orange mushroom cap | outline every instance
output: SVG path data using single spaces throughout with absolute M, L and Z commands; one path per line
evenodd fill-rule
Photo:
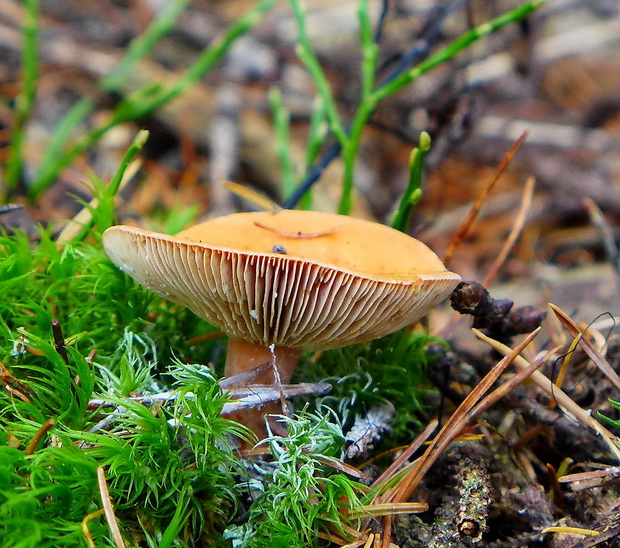
M 421 242 L 384 225 L 344 216 L 310 211 L 284 210 L 278 212 L 239 213 L 213 219 L 171 236 L 122 225 L 109 228 L 103 235 L 103 246 L 113 262 L 142 285 L 170 300 L 183 305 L 232 337 L 263 346 L 273 345 L 295 348 L 334 348 L 387 335 L 419 319 L 447 296 L 461 279 L 457 274 L 447 271 L 436 255 Z

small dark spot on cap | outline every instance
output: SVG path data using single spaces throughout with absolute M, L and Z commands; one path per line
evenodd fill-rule
M 272 247 L 272 251 L 275 253 L 283 254 L 287 254 L 287 252 L 284 246 L 279 244 L 277 244 Z

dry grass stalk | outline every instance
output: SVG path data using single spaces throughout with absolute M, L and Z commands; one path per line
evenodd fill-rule
M 574 356 L 575 350 L 579 343 L 578 338 L 574 338 L 570 344 L 569 344 L 567 352 L 562 360 L 562 364 L 555 380 L 555 384 L 560 388 L 563 386 L 565 377 L 568 370 L 571 358 Z M 557 403 L 555 399 L 550 402 L 549 407 L 554 408 Z
M 579 329 L 572 319 L 558 307 L 550 303 L 549 305 L 556 316 L 571 336 L 577 338 L 579 344 L 584 350 L 593 363 L 604 373 L 617 390 L 620 390 L 620 377 L 614 370 L 604 357 L 597 351 L 588 338 L 584 336 L 585 332 Z
M 428 509 L 428 505 L 426 503 L 414 502 L 407 502 L 403 503 L 384 503 L 360 506 L 351 511 L 350 518 L 375 517 L 389 515 L 407 514 L 424 512 Z
M 404 464 L 428 439 L 436 429 L 438 424 L 437 420 L 433 419 L 419 435 L 371 485 L 371 488 L 378 488 L 392 480 L 396 477 L 414 466 L 417 460 L 407 465 L 401 470 Z M 394 511 L 389 514 L 384 516 L 383 523 L 384 533 L 381 548 L 390 545 L 391 531 L 392 520 L 390 516 L 395 515 Z M 395 507 L 393 503 L 382 503 L 382 497 L 379 493 L 373 500 L 373 503 L 365 508 L 374 508 L 388 506 Z M 368 530 L 369 517 L 365 517 L 361 522 L 359 527 L 360 531 L 357 535 L 358 539 L 363 536 L 362 531 Z
M 483 400 L 483 396 L 495 382 L 503 372 L 518 356 L 540 332 L 539 328 L 527 336 L 519 345 L 495 365 L 481 381 L 463 401 L 436 436 L 422 456 L 407 467 L 407 471 L 397 483 L 382 494 L 375 497 L 373 503 L 382 507 L 390 503 L 404 503 L 411 495 L 430 468 L 448 446 L 459 436 L 470 421 L 521 382 L 527 377 L 526 372 L 514 377 L 507 384 L 506 388 L 496 390 Z M 382 538 L 381 548 L 386 548 L 390 545 L 391 537 L 391 529 L 393 514 L 385 516 L 383 522 L 384 531 Z M 407 451 L 407 459 L 413 452 L 412 447 L 420 447 L 436 427 L 436 421 L 432 422 Z M 372 486 L 378 486 L 387 483 L 393 479 L 399 467 L 405 459 L 401 456 L 397 465 L 393 464 L 390 468 L 390 474 L 382 474 L 382 483 L 376 482 Z
M 88 523 L 93 519 L 105 513 L 104 509 L 100 509 L 85 516 L 82 522 L 81 526 L 83 535 L 87 543 L 89 548 L 96 548 L 96 545 L 88 527 Z
M 617 274 L 620 272 L 620 250 L 616 244 L 614 231 L 610 224 L 605 217 L 603 213 L 593 200 L 589 198 L 585 198 L 584 203 L 587 209 L 592 224 L 596 226 L 600 233 L 607 258 L 612 265 Z
M 483 286 L 488 287 L 490 283 L 494 280 L 522 232 L 532 203 L 535 179 L 531 176 L 526 182 L 520 207 L 511 231 L 502 248 L 499 254 L 482 282 Z
M 331 458 L 325 458 L 321 456 L 316 455 L 314 458 L 319 462 L 338 471 L 348 475 L 358 480 L 365 480 L 369 478 L 359 469 L 340 460 L 335 459 Z
M 51 418 L 44 422 L 43 424 L 35 434 L 25 450 L 24 455 L 28 456 L 34 454 L 35 451 L 38 445 L 50 429 L 54 427 L 56 423 L 56 419 Z
M 565 526 L 554 526 L 545 528 L 540 532 L 544 534 L 552 532 L 566 534 L 581 536 L 599 536 L 600 532 L 588 529 L 582 528 L 573 527 Z
M 330 531 L 329 533 L 322 531 L 317 531 L 317 537 L 324 540 L 328 540 L 334 544 L 343 548 L 346 546 L 353 546 L 345 543 L 347 542 L 339 536 L 335 534 Z M 362 545 L 361 544 L 357 544 L 356 548 Z
M 620 459 L 620 447 L 611 433 L 597 421 L 591 417 L 590 413 L 579 406 L 547 377 L 539 371 L 534 371 L 529 378 L 551 398 L 556 400 L 559 405 L 576 420 L 584 426 L 592 429 L 601 435 L 615 457 Z M 500 353 L 505 355 L 512 352 L 509 347 L 488 337 L 480 332 L 475 332 L 476 336 L 488 344 Z M 514 360 L 515 365 L 520 369 L 529 368 L 531 364 L 523 358 L 519 356 Z
M 98 466 L 97 471 L 97 477 L 99 489 L 106 520 L 110 529 L 116 548 L 125 548 L 125 544 L 115 515 L 113 505 L 109 493 L 106 481 L 104 468 Z
M 398 458 L 371 484 L 371 488 L 376 488 L 381 485 L 387 483 L 388 479 L 394 478 L 397 472 L 401 467 L 429 438 L 438 426 L 438 420 L 432 419 L 426 427 Z
M 275 213 L 283 209 L 282 207 L 268 198 L 257 192 L 247 187 L 231 181 L 223 181 L 223 187 L 230 192 L 244 199 L 253 204 L 261 210 Z
M 387 548 L 391 545 L 391 541 L 392 525 L 393 519 L 392 515 L 387 515 L 383 517 L 382 523 L 383 529 L 383 534 L 381 543 L 380 548 Z
M 526 367 L 520 369 L 518 373 L 511 378 L 481 400 L 469 410 L 465 418 L 466 421 L 470 421 L 477 416 L 488 409 L 520 384 L 525 380 L 535 374 L 538 368 L 545 362 L 545 358 L 541 358 L 533 362 Z M 475 329 L 472 329 L 477 335 L 482 333 Z M 539 329 L 532 333 L 538 333 Z
M 391 492 L 390 501 L 401 502 L 407 500 L 418 485 L 428 470 L 448 445 L 461 434 L 468 421 L 476 416 L 471 412 L 476 405 L 504 371 L 530 343 L 540 332 L 539 328 L 526 337 L 518 346 L 511 350 L 503 359 L 498 362 L 480 382 L 466 397 L 446 423 L 420 459 L 416 467 L 399 482 Z M 479 409 L 484 410 L 486 406 Z
M 520 207 L 511 231 L 502 249 L 481 284 L 486 287 L 493 281 L 502 267 L 515 244 L 521 234 L 527 219 L 527 215 L 532 205 L 534 185 L 535 181 L 531 176 L 526 182 Z M 452 317 L 440 331 L 439 336 L 444 337 L 453 329 L 455 325 L 463 316 L 459 314 Z M 456 241 L 455 236 L 452 243 Z
M 504 156 L 497 168 L 493 178 L 477 199 L 465 220 L 461 223 L 444 256 L 443 262 L 447 267 L 459 244 L 463 241 L 469 232 L 483 204 L 495 185 L 510 163 L 512 159 L 527 137 L 528 133 L 525 130 Z

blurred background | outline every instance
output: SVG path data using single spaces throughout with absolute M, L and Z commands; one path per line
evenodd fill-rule
M 388 223 L 408 181 L 408 158 L 422 131 L 430 133 L 433 145 L 427 157 L 422 201 L 415 211 L 409 231 L 442 255 L 477 198 L 491 182 L 504 155 L 526 130 L 527 138 L 483 204 L 479 219 L 454 254 L 450 267 L 467 279 L 483 280 L 504 245 L 522 209 L 528 215 L 515 245 L 494 281 L 493 294 L 523 304 L 543 305 L 551 300 L 578 319 L 589 321 L 604 311 L 620 314 L 617 241 L 620 212 L 620 6 L 613 0 L 551 0 L 522 22 L 502 28 L 381 103 L 365 131 L 356 169 L 356 201 L 353 215 Z M 61 171 L 35 200 L 25 199 L 66 114 L 86 100 L 93 106 L 70 139 L 79 139 L 108 120 L 116 107 L 145 86 L 172 83 L 223 33 L 257 3 L 246 0 L 195 0 L 188 3 L 160 0 L 49 0 L 40 2 L 39 69 L 32 113 L 24 123 L 23 164 L 9 201 L 27 207 L 0 216 L 5 227 L 31 226 L 37 222 L 62 224 L 82 208 L 74 196 L 89 201 L 89 169 L 105 181 L 110 179 L 139 129 L 150 130 L 140 171 L 123 189 L 118 211 L 121 221 L 161 228 L 168 216 L 185 212 L 196 220 L 253 206 L 231 195 L 220 183 L 233 179 L 283 204 L 282 170 L 269 95 L 277 88 L 290 115 L 290 155 L 302 180 L 308 128 L 317 97 L 315 83 L 296 55 L 297 26 L 288 2 L 277 2 L 251 31 L 237 40 L 214 68 L 168 104 L 137 120 L 113 126 Z M 476 1 L 389 0 L 369 2 L 374 25 L 382 20 L 377 80 L 387 78 L 407 57 L 422 58 L 478 25 L 520 4 L 513 0 Z M 357 4 L 354 0 L 307 0 L 307 31 L 313 48 L 325 72 L 345 123 L 354 112 L 360 95 L 360 61 Z M 22 74 L 23 26 L 27 21 L 28 2 L 0 0 L 0 159 L 6 163 Z M 171 31 L 119 81 L 107 81 L 136 40 L 173 3 L 181 11 Z M 340 194 L 343 162 L 336 157 L 314 187 L 313 208 L 335 212 Z M 530 207 L 522 206 L 528 177 L 536 179 Z

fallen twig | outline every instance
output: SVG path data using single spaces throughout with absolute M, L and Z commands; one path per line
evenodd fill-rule
M 265 403 L 280 400 L 280 394 L 277 388 L 266 385 L 251 385 L 240 388 L 232 388 L 226 393 L 238 400 L 224 404 L 222 414 L 228 414 L 241 409 L 261 405 Z M 286 397 L 293 397 L 312 394 L 317 395 L 324 395 L 332 389 L 330 384 L 322 382 L 317 383 L 304 383 L 289 385 L 282 385 L 282 391 Z M 191 392 L 182 393 L 178 391 L 165 391 L 157 393 L 126 397 L 127 401 L 142 403 L 146 405 L 175 401 L 181 395 L 186 398 L 191 399 L 196 396 Z M 88 409 L 117 407 L 122 401 L 103 398 L 89 400 Z
M 601 486 L 612 481 L 617 482 L 620 477 L 620 467 L 609 467 L 602 470 L 594 470 L 561 476 L 557 481 L 561 484 L 567 484 L 571 491 L 576 492 Z

